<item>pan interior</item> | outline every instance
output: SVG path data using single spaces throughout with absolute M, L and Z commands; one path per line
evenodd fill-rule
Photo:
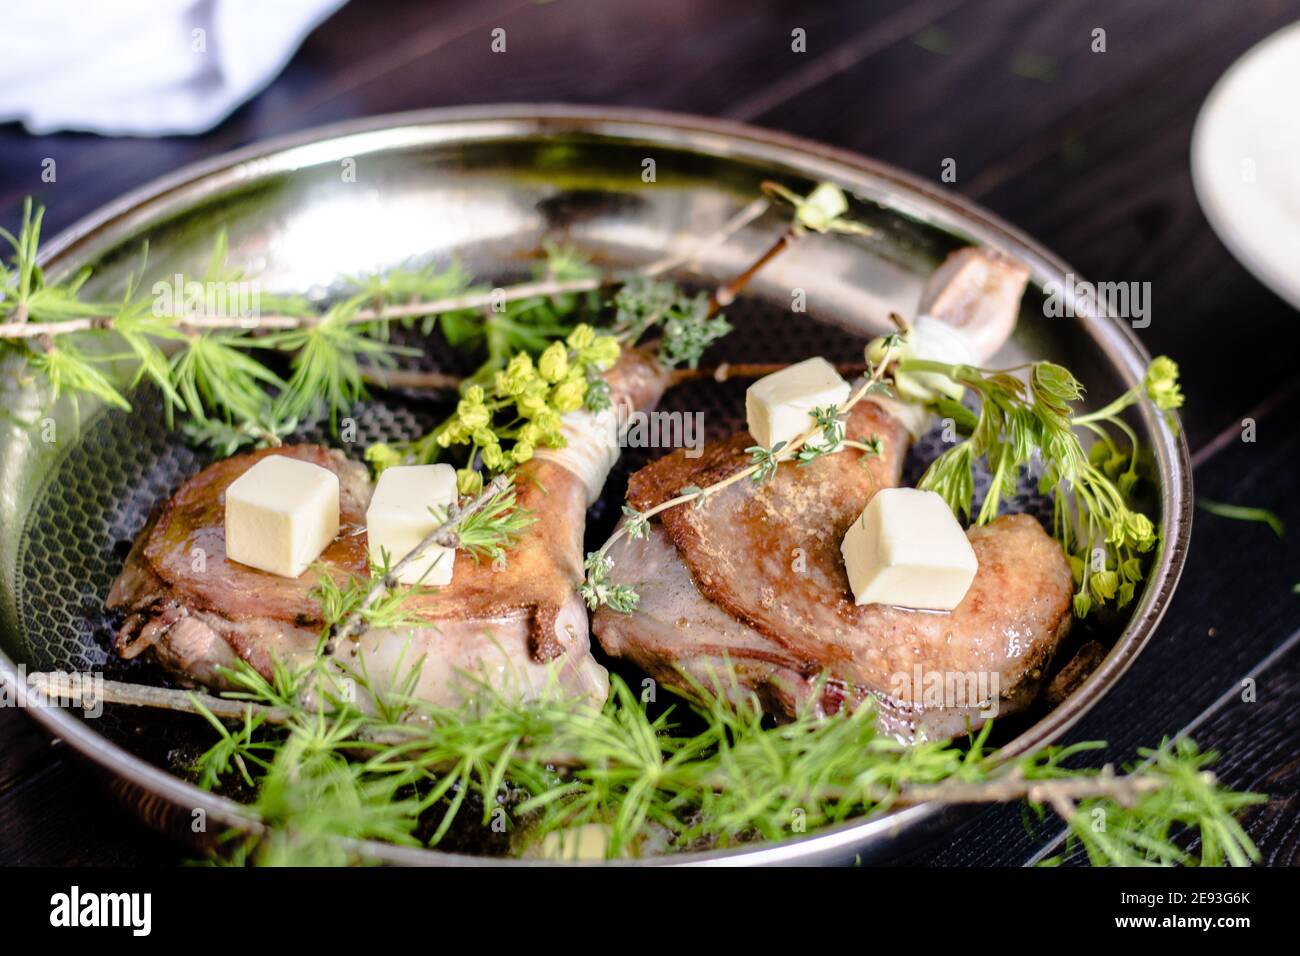
M 93 242 L 91 295 L 108 296 L 121 289 L 147 238 L 151 247 L 146 283 L 164 281 L 176 272 L 200 272 L 219 229 L 229 237 L 230 261 L 244 266 L 269 292 L 300 292 L 327 300 L 336 276 L 416 261 L 458 260 L 479 278 L 503 283 L 520 279 L 526 263 L 540 260 L 544 241 L 570 242 L 609 269 L 655 260 L 716 227 L 772 178 L 802 190 L 812 181 L 796 170 L 661 145 L 653 147 L 660 179 L 647 185 L 640 176 L 647 144 L 574 134 L 431 145 L 359 157 L 356 182 L 341 181 L 335 158 L 249 182 L 244 176 L 204 199 L 183 196 L 127 234 Z M 57 421 L 59 440 L 47 448 L 12 416 L 2 424 L 9 463 L 1 468 L 5 534 L 0 542 L 0 619 L 5 654 L 29 670 L 101 671 L 111 678 L 165 682 L 148 664 L 123 664 L 108 650 L 115 623 L 102 604 L 136 534 L 160 502 L 212 459 L 165 426 L 158 394 L 142 388 L 131 394 L 132 413 L 82 406 L 75 415 L 64 401 L 27 421 Z M 885 327 L 891 309 L 910 315 L 925 276 L 963 238 L 858 197 L 853 214 L 878 230 L 868 240 L 811 238 L 758 279 L 749 295 L 726 311 L 736 329 L 703 362 L 787 362 L 818 354 L 838 363 L 860 361 L 862 344 Z M 1041 290 L 1031 287 L 1007 361 L 1039 356 L 1064 361 L 1100 399 L 1123 388 L 1119 374 L 1098 354 L 1081 322 L 1046 319 Z M 385 391 L 354 408 L 355 442 L 342 444 L 323 421 L 305 426 L 294 440 L 325 442 L 359 458 L 367 443 L 422 435 L 451 412 L 446 396 Z M 201 723 L 110 706 L 92 729 L 163 769 L 179 774 L 208 739 Z M 744 381 L 701 380 L 671 390 L 663 406 L 669 410 L 701 413 L 710 440 L 744 427 Z M 730 244 L 704 252 L 679 279 L 704 289 L 742 269 L 782 226 L 782 215 L 772 211 Z M 587 545 L 595 549 L 613 527 L 628 475 L 661 451 L 629 449 L 588 518 Z M 415 367 L 463 372 L 466 362 L 438 339 L 402 334 L 424 350 Z M 910 453 L 905 479 L 912 482 L 943 446 L 937 430 Z M 1116 642 L 1124 622 L 1078 628 L 1076 638 Z M 1009 508 L 1042 513 L 1046 504 L 1027 483 Z M 1002 725 L 997 736 L 1006 740 L 1043 715 L 1034 710 Z M 806 292 L 807 312 L 790 309 L 795 289 Z M 65 260 L 54 271 L 83 264 Z

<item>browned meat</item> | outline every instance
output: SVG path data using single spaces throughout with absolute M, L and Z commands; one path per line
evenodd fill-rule
M 789 715 L 802 705 L 828 712 L 871 696 L 877 700 L 883 726 L 901 735 L 952 736 L 992 715 L 1023 708 L 1033 697 L 1052 654 L 1071 623 L 1072 574 L 1060 548 L 1031 516 L 1011 515 L 969 532 L 980 569 L 962 604 L 948 613 L 854 604 L 840 552 L 840 541 L 876 489 L 896 484 L 910 435 L 884 408 L 865 402 L 853 409 L 846 433 L 884 438 L 885 454 L 862 465 L 860 453 L 849 450 L 801 466 L 786 462 L 767 483 L 738 482 L 712 496 L 702 508 L 678 507 L 662 513 L 648 540 L 619 542 L 612 550 L 614 581 L 632 584 L 642 596 L 636 612 L 626 616 L 602 607 L 592 627 L 608 653 L 630 658 L 661 680 L 681 687 L 683 673 L 706 686 L 727 660 L 736 668 L 743 692 L 754 691 L 770 710 Z M 1012 326 L 1027 270 L 983 250 L 964 250 L 951 258 L 926 288 L 923 305 L 929 315 L 961 329 L 982 356 L 996 350 Z M 638 471 L 629 482 L 629 501 L 638 510 L 652 508 L 688 485 L 709 486 L 746 467 L 752 438 L 745 432 L 708 446 L 696 460 L 676 452 Z
M 905 430 L 877 406 L 864 401 L 854 408 L 847 425 L 847 434 L 880 437 L 886 452 L 863 467 L 856 449 L 816 459 L 805 466 L 786 464 L 767 482 L 738 481 L 712 496 L 703 508 L 678 507 L 659 517 L 668 536 L 686 558 L 701 594 L 738 619 L 764 630 L 806 668 L 828 659 L 847 660 L 851 654 L 825 626 L 828 611 L 852 626 L 852 612 L 844 609 L 842 596 L 849 590 L 839 549 L 843 536 L 876 488 L 896 486 L 908 440 Z M 677 451 L 639 470 L 629 481 L 628 500 L 633 507 L 643 511 L 661 503 L 686 485 L 709 486 L 749 466 L 753 439 L 745 432 L 711 445 L 694 461 Z
M 362 658 L 372 678 L 382 686 L 424 656 L 418 695 L 438 703 L 455 704 L 465 693 L 465 674 L 527 697 L 541 692 L 555 679 L 562 691 L 602 699 L 607 692 L 606 672 L 590 655 L 587 614 L 574 590 L 581 578 L 583 526 L 592 483 L 603 484 L 606 471 L 590 463 L 595 425 L 577 416 L 568 426 L 572 447 L 540 456 L 520 468 L 515 482 L 519 500 L 537 519 L 500 569 L 457 552 L 452 585 L 407 603 L 428 625 L 394 631 L 372 630 L 338 654 Z M 141 533 L 109 595 L 109 606 L 127 612 L 116 642 L 120 654 L 128 659 L 150 650 L 163 666 L 188 681 L 221 687 L 220 668 L 242 658 L 267 675 L 275 658 L 291 661 L 314 653 L 322 624 L 318 604 L 309 592 L 316 583 L 315 570 L 289 580 L 227 560 L 224 548 L 224 490 L 255 461 L 268 454 L 292 455 L 329 468 L 341 477 L 341 533 L 320 557 L 331 575 L 340 580 L 367 572 L 364 514 L 371 490 L 365 470 L 339 453 L 315 446 L 294 446 L 239 455 L 213 464 L 185 483 Z M 646 353 L 629 353 L 609 374 L 614 398 L 645 409 L 656 403 L 667 378 Z
M 614 580 L 635 585 L 642 601 L 632 616 L 601 609 L 594 619 L 594 631 L 609 654 L 630 657 L 660 680 L 679 685 L 678 666 L 706 684 L 707 668 L 719 669 L 725 656 L 744 668 L 740 677 L 774 710 L 788 714 L 806 701 L 820 674 L 830 677 L 816 706 L 829 712 L 869 694 L 878 699 L 888 728 L 909 734 L 920 727 L 932 736 L 952 736 L 995 712 L 1007 713 L 1028 705 L 1054 650 L 1070 625 L 1071 574 L 1060 548 L 1031 516 L 1009 515 L 968 533 L 980 564 L 975 582 L 960 606 L 948 614 L 853 603 L 838 547 L 844 533 L 875 489 L 861 480 L 856 451 L 812 462 L 805 471 L 825 465 L 833 473 L 800 475 L 795 465 L 783 465 L 768 483 L 737 482 L 700 509 L 680 508 L 666 512 L 649 541 L 623 542 L 612 551 Z M 631 484 L 633 506 L 644 510 L 686 484 L 705 485 L 743 466 L 739 449 L 747 434 L 706 449 L 702 472 L 691 477 L 688 461 L 676 453 L 637 472 Z M 894 482 L 897 467 L 883 458 L 879 467 L 880 487 Z

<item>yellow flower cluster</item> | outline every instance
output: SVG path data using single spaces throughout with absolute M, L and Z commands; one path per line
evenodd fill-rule
M 1177 364 L 1166 356 L 1159 356 L 1150 363 L 1144 378 L 1144 385 L 1148 396 L 1159 409 L 1167 411 L 1177 409 L 1183 405 L 1184 398 L 1179 385 L 1179 370 Z
M 473 494 L 482 485 L 482 475 L 474 468 L 476 455 L 489 472 L 501 472 L 531 459 L 538 447 L 563 448 L 562 415 L 582 408 L 587 396 L 590 373 L 598 373 L 615 364 L 621 348 L 614 336 L 598 335 L 590 325 L 576 326 L 565 340 L 553 342 L 535 360 L 526 351 L 515 354 L 505 368 L 495 373 L 490 389 L 478 384 L 465 388 L 454 417 L 441 428 L 434 439 L 441 448 L 464 444 L 473 445 L 470 464 L 458 471 L 461 494 Z M 504 424 L 497 424 L 502 410 L 514 410 Z

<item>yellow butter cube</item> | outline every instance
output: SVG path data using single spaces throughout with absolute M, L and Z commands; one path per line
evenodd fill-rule
M 812 410 L 832 405 L 843 406 L 850 396 L 850 386 L 824 358 L 816 357 L 798 363 L 759 379 L 750 386 L 746 393 L 746 411 L 748 428 L 757 445 L 770 449 L 780 442 L 789 443 L 814 425 Z M 822 437 L 819 432 L 806 443 L 807 448 L 821 445 Z
M 280 576 L 295 578 L 302 574 L 336 536 L 339 528 L 340 497 L 338 476 L 332 471 L 301 459 L 272 453 L 255 463 L 228 487 L 225 494 L 225 548 L 228 559 Z
M 938 493 L 908 488 L 891 488 L 878 491 L 842 539 L 841 551 L 856 604 L 885 604 L 918 609 L 951 610 L 959 605 L 972 584 L 978 568 L 976 556 L 967 536 L 945 501 Z
M 366 514 L 369 553 L 372 563 L 381 564 L 381 555 L 386 552 L 389 565 L 396 565 L 444 520 L 435 516 L 434 510 L 446 515 L 446 509 L 458 500 L 455 468 L 445 464 L 388 467 L 381 473 Z M 418 559 L 397 574 L 400 583 L 445 586 L 453 579 L 454 549 L 432 544 Z

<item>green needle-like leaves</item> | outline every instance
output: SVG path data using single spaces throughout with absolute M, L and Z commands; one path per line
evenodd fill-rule
M 275 401 L 273 414 L 275 419 L 306 418 L 324 406 L 334 424 L 340 410 L 346 409 L 366 394 L 361 371 L 361 361 L 380 367 L 394 367 L 398 356 L 419 356 L 417 349 L 399 347 L 371 337 L 360 325 L 349 324 L 349 309 L 335 309 L 318 321 L 300 328 L 266 336 L 257 343 L 263 348 L 274 348 L 292 353 L 292 375 Z
M 535 853 L 579 826 L 595 826 L 606 834 L 605 853 L 614 858 L 782 839 L 857 816 L 872 816 L 917 799 L 971 803 L 1030 799 L 1033 810 L 1065 813 L 1071 834 L 1066 853 L 1080 845 L 1095 865 L 1191 864 L 1244 866 L 1259 856 L 1235 816 L 1263 797 L 1230 791 L 1208 772 L 1214 758 L 1186 740 L 1139 752 L 1140 764 L 1124 776 L 1067 764 L 1105 745 L 1095 742 L 1048 750 L 1007 763 L 987 747 L 989 724 L 965 744 L 925 740 L 908 745 L 879 732 L 870 703 L 823 718 L 809 706 L 788 724 L 772 725 L 729 669 L 693 683 L 680 721 L 672 707 L 654 717 L 618 676 L 604 707 L 561 697 L 556 684 L 536 700 L 520 704 L 469 674 L 461 677 L 472 704 L 447 709 L 410 698 L 419 665 L 388 694 L 377 693 L 363 662 L 346 668 L 335 658 L 322 658 L 297 673 L 280 668 L 269 682 L 245 665 L 230 673 L 237 699 L 289 711 L 287 723 L 273 728 L 253 714 L 232 729 L 212 720 L 220 738 L 194 768 L 207 786 L 238 775 L 257 789 L 252 809 L 270 831 L 239 845 L 235 860 L 263 863 L 357 862 L 335 838 L 341 836 L 437 846 L 451 831 L 476 825 L 464 812 L 472 803 L 482 808 L 481 826 L 504 816 L 515 852 Z M 332 692 L 341 675 L 356 682 L 356 696 Z M 353 701 L 378 701 L 365 713 Z

